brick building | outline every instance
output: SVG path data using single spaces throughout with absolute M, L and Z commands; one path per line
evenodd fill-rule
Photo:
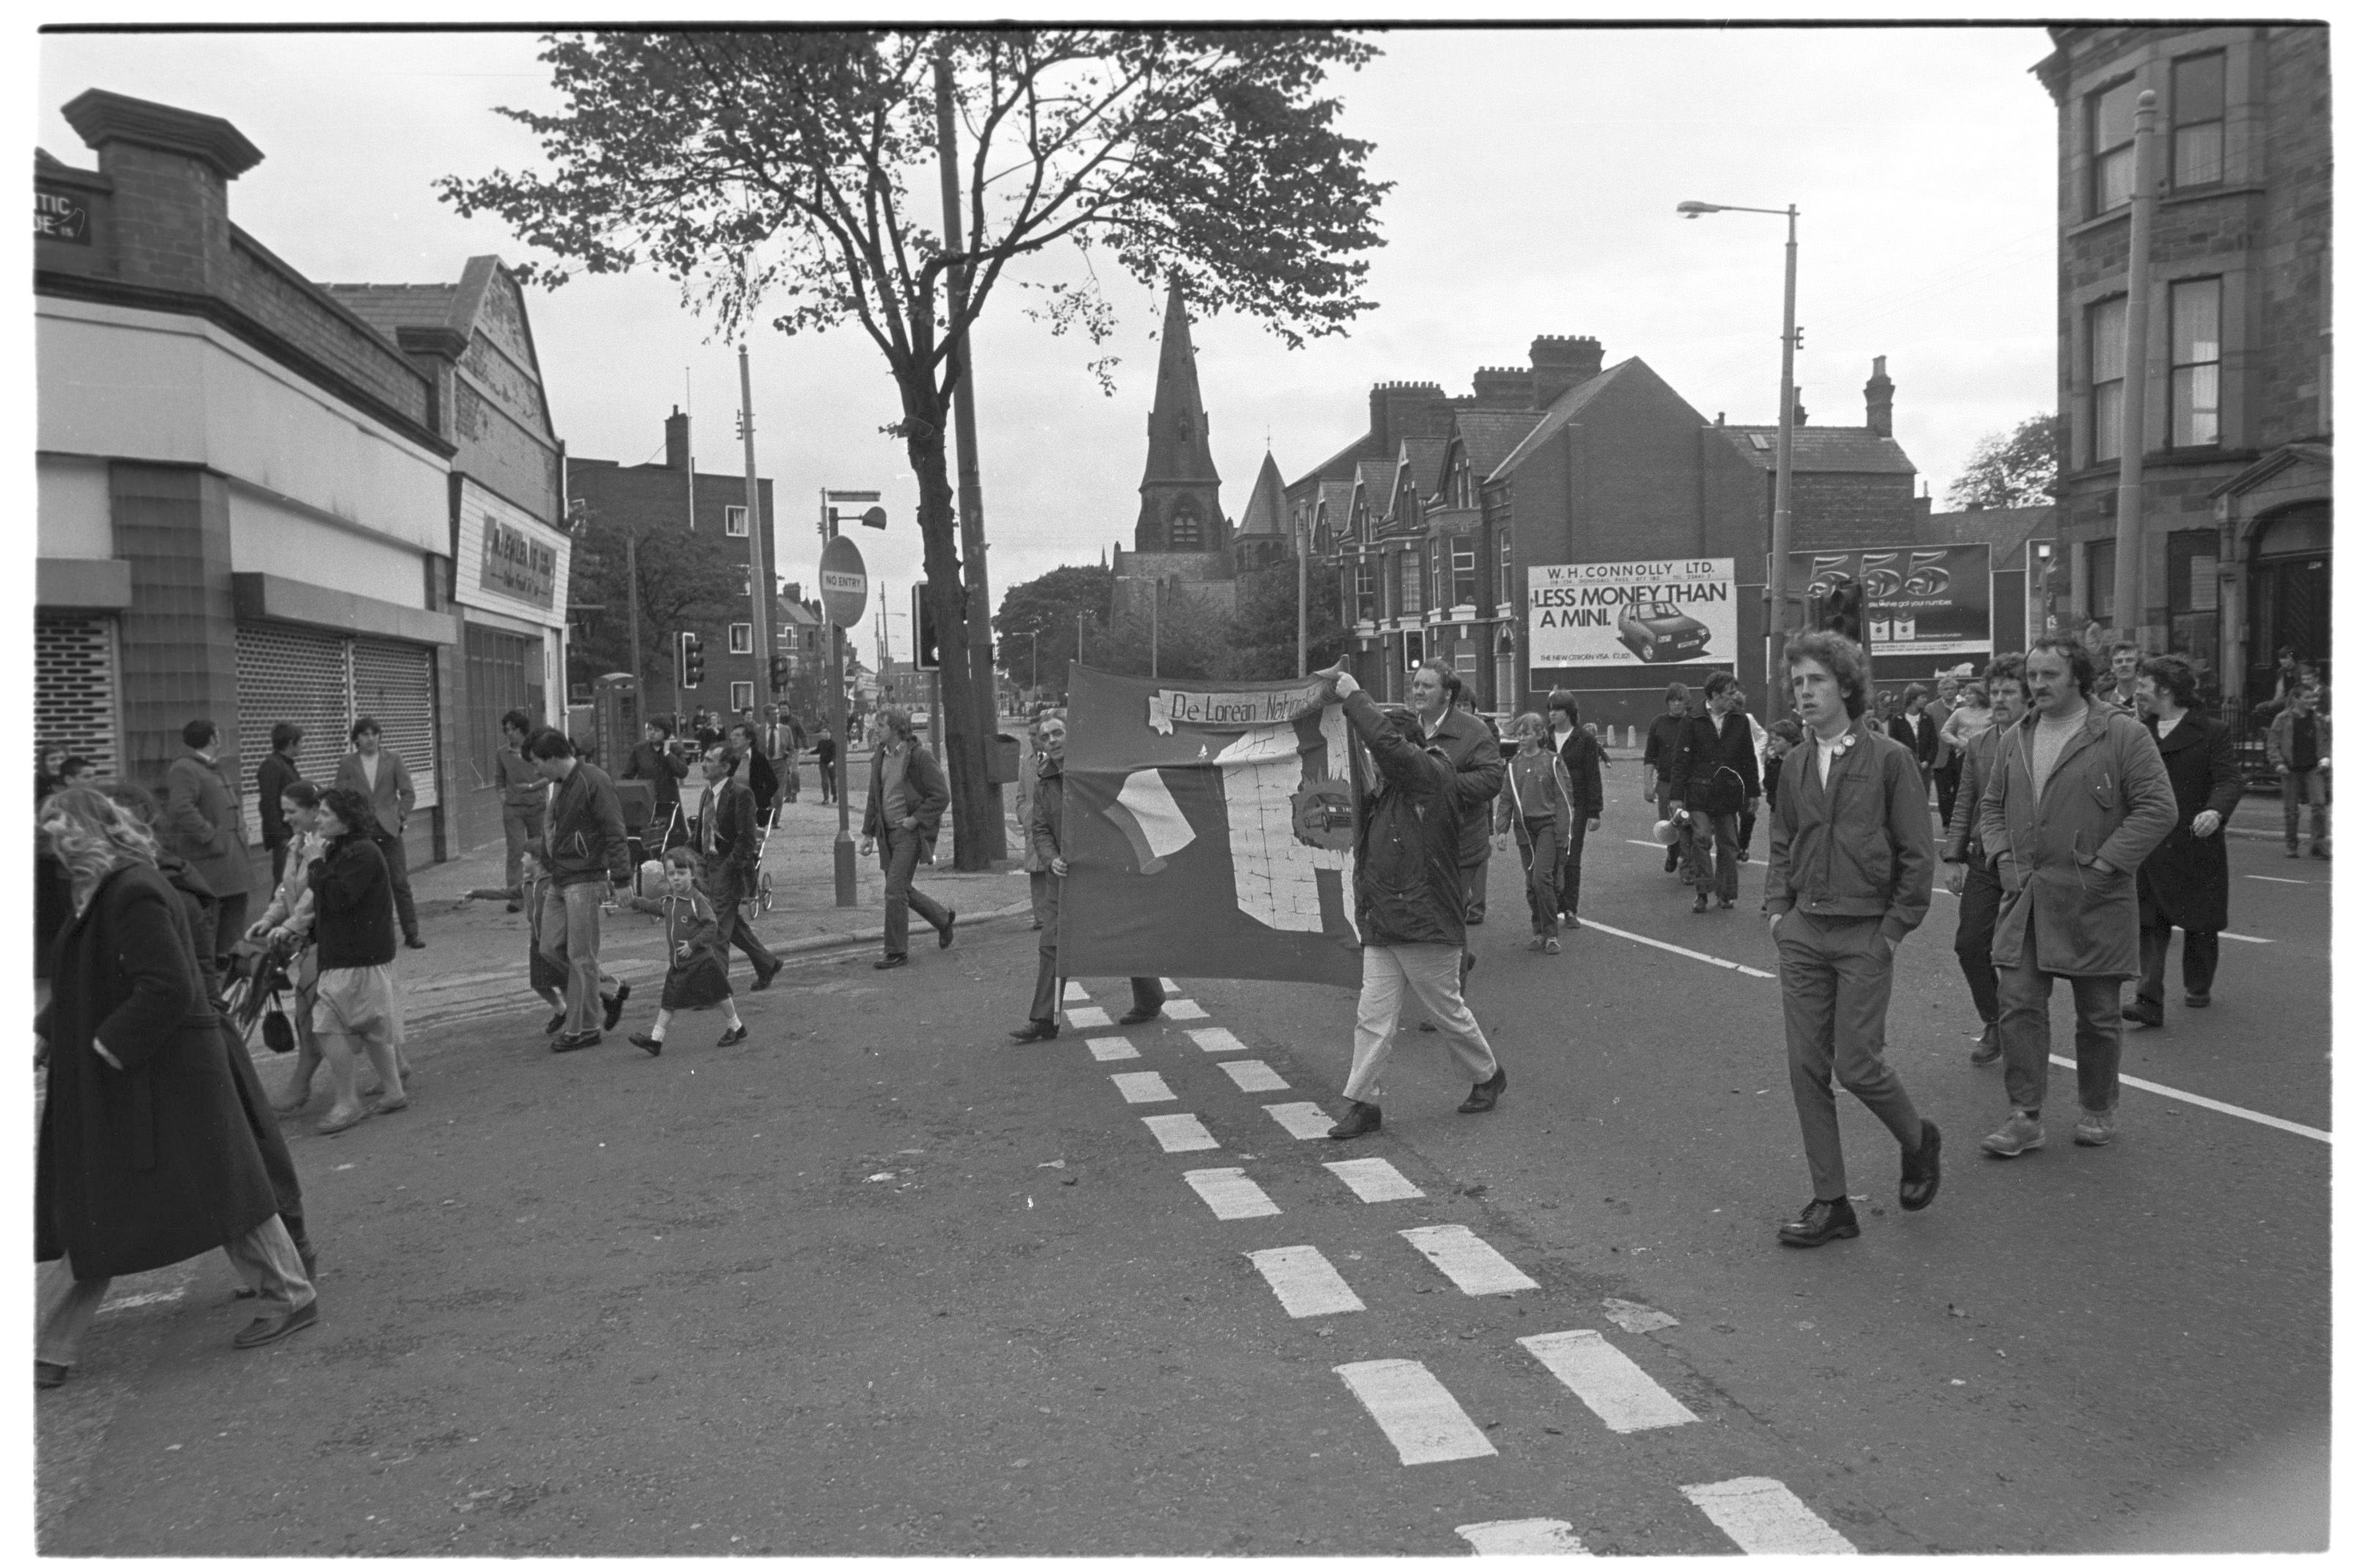
M 35 152 L 37 416 L 36 733 L 92 759 L 102 772 L 161 786 L 188 719 L 210 715 L 227 735 L 254 839 L 252 774 L 278 719 L 307 727 L 302 773 L 328 780 L 353 717 L 372 713 L 416 778 L 419 807 L 407 838 L 416 859 L 445 856 L 455 845 L 452 757 L 456 652 L 451 439 L 438 382 L 382 333 L 228 220 L 228 184 L 258 165 L 264 154 L 224 119 L 95 90 L 73 99 L 63 115 L 98 156 L 91 169 Z
M 2269 696 L 2277 650 L 2285 643 L 2327 663 L 2331 652 L 2331 150 L 2328 33 L 2323 26 L 2052 27 L 2055 52 L 2034 67 L 2058 113 L 2059 559 L 2049 607 L 2063 623 L 2113 628 L 2115 530 L 2135 101 L 2144 88 L 2156 91 L 2162 148 L 2151 231 L 2143 500 L 2145 638 L 2151 650 L 2180 652 L 2216 672 L 2226 698 Z

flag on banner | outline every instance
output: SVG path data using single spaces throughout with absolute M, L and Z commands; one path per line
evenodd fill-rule
M 1067 866 L 1059 963 L 1067 975 L 1158 975 L 1294 981 L 1359 987 L 1361 957 L 1354 900 L 1354 817 L 1349 731 L 1340 706 L 1323 701 L 1321 678 L 1244 684 L 1187 683 L 1112 676 L 1076 665 L 1070 676 L 1063 835 Z

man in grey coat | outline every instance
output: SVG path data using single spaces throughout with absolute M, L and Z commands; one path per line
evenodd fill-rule
M 220 967 L 249 923 L 247 903 L 252 885 L 252 866 L 237 795 L 219 766 L 220 738 L 215 722 L 200 717 L 187 724 L 182 735 L 188 752 L 169 766 L 165 811 L 168 847 L 182 858 L 218 903 L 213 957 Z
M 2178 820 L 2177 803 L 2155 739 L 2141 724 L 2088 695 L 2097 671 L 2088 649 L 2070 635 L 2037 640 L 2025 664 L 2034 708 L 2010 730 L 1984 787 L 1980 811 L 1984 856 L 2004 888 L 1992 959 L 2000 972 L 1998 1024 L 2011 1115 L 1982 1142 L 1987 1152 L 2010 1159 L 2043 1146 L 2042 1110 L 2049 1055 L 2048 1003 L 2052 978 L 2065 977 L 2073 992 L 2080 1116 L 2074 1140 L 2099 1147 L 2113 1139 L 2120 1060 L 2121 985 L 2140 973 L 2136 872 Z
M 369 802 L 381 835 L 377 842 L 385 863 L 399 923 L 407 948 L 420 949 L 426 946 L 419 934 L 403 836 L 406 824 L 416 801 L 416 791 L 404 758 L 395 750 L 382 747 L 382 732 L 377 720 L 368 714 L 355 721 L 349 734 L 355 749 L 341 758 L 332 788 L 354 790 Z

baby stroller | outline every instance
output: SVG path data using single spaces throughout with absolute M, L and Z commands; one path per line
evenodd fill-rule
M 752 894 L 744 901 L 744 913 L 747 916 L 773 908 L 773 877 L 767 865 L 768 846 L 775 825 L 764 813 L 759 821 L 759 847 Z
M 684 843 L 686 834 L 681 806 L 674 786 L 665 799 L 655 797 L 653 785 L 646 781 L 623 781 L 615 787 L 628 836 L 628 846 L 637 890 L 640 894 L 657 894 L 660 870 L 654 863 L 674 844 Z
M 284 1054 L 295 1049 L 296 1030 L 282 997 L 295 989 L 287 969 L 300 950 L 295 942 L 279 938 L 261 944 L 243 940 L 233 948 L 231 972 L 223 994 L 224 1006 L 244 1043 L 252 1045 L 260 1033 L 268 1050 Z

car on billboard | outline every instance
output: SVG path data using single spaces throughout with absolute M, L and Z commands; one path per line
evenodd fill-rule
M 1643 663 L 1653 664 L 1699 659 L 1712 636 L 1709 628 L 1694 618 L 1677 612 L 1654 609 L 1650 615 L 1640 615 L 1633 610 L 1622 609 L 1615 622 L 1622 644 Z

